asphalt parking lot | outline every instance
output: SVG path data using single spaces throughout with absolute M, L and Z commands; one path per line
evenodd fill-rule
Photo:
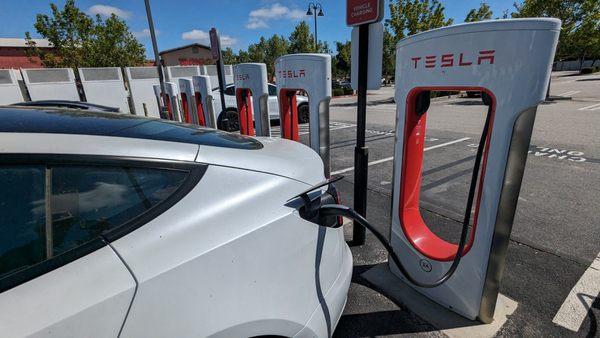
M 600 288 L 600 218 L 598 214 L 600 183 L 600 75 L 576 76 L 569 72 L 553 73 L 551 95 L 555 100 L 543 103 L 538 110 L 500 292 L 517 303 L 517 308 L 495 336 L 566 336 L 591 337 L 600 335 L 600 302 L 598 295 Z M 433 100 L 428 115 L 421 206 L 422 212 L 438 235 L 447 240 L 456 241 L 459 235 L 471 169 L 486 111 L 479 99 L 453 96 Z M 387 259 L 386 251 L 368 234 L 366 245 L 353 248 L 355 271 L 346 309 L 335 333 L 336 337 L 393 336 L 411 335 L 438 336 L 445 335 L 400 303 L 392 300 L 361 276 L 363 272 Z M 367 144 L 370 150 L 369 183 L 367 217 L 388 234 L 391 193 L 395 120 L 395 104 L 390 101 L 394 89 L 389 87 L 369 94 L 367 113 Z M 332 173 L 346 176 L 338 185 L 345 203 L 351 206 L 353 198 L 353 155 L 356 133 L 356 114 L 355 97 L 332 99 L 331 115 Z M 305 143 L 308 131 L 305 125 L 301 129 Z M 350 240 L 351 225 L 346 230 Z

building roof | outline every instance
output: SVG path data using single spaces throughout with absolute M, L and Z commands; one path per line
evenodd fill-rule
M 26 39 L 22 38 L 0 38 L 0 47 L 28 47 Z M 33 42 L 35 42 L 37 47 L 42 48 L 51 48 L 52 46 L 50 42 L 48 40 L 44 39 L 32 39 Z
M 175 51 L 192 47 L 196 47 L 203 48 L 208 50 L 212 49 L 209 46 L 198 43 L 193 43 L 191 44 L 190 44 L 174 48 L 166 50 L 159 52 L 160 55 L 171 52 Z
M 159 119 L 149 119 L 126 114 L 105 113 L 76 110 L 15 108 L 0 108 L 0 133 L 39 133 L 85 135 L 121 137 L 173 142 L 241 149 L 259 149 L 263 147 L 260 142 L 252 138 L 216 130 L 199 127 L 187 124 L 181 124 Z

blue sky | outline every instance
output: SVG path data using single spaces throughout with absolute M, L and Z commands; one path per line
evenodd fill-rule
M 151 0 L 151 4 L 156 28 L 159 32 L 157 39 L 160 51 L 194 42 L 208 43 L 208 32 L 211 27 L 217 27 L 222 37 L 222 44 L 230 46 L 235 50 L 246 48 L 248 44 L 256 42 L 261 35 L 267 37 L 273 34 L 289 35 L 299 20 L 308 20 L 313 30 L 312 18 L 305 15 L 308 1 L 289 0 Z M 1 0 L 0 5 L 0 21 L 2 25 L 0 37 L 24 37 L 24 32 L 28 30 L 37 38 L 33 25 L 37 13 L 49 13 L 49 0 Z M 87 12 L 105 14 L 113 12 L 125 19 L 127 23 L 146 47 L 148 56 L 152 54 L 143 0 L 76 0 L 77 6 Z M 325 16 L 318 19 L 318 36 L 320 40 L 327 40 L 332 48 L 335 41 L 350 40 L 350 29 L 345 24 L 345 0 L 321 0 Z M 462 22 L 469 9 L 478 7 L 482 0 L 442 0 L 447 17 L 453 18 L 456 24 Z M 487 0 L 496 16 L 501 16 L 503 10 L 512 9 L 513 0 Z M 54 0 L 61 7 L 65 0 Z M 386 0 L 386 13 L 388 0 Z

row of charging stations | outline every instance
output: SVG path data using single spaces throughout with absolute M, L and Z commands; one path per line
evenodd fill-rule
M 216 128 L 216 119 L 211 87 L 210 77 L 206 75 L 192 76 L 192 79 L 180 78 L 178 83 L 170 82 L 165 82 L 165 94 L 162 98 L 160 84 L 155 84 L 153 87 L 157 107 L 164 103 L 167 109 L 168 116 L 161 117 L 166 119 L 198 125 L 211 128 Z
M 184 78 L 179 78 L 179 85 L 184 121 L 185 122 L 207 127 L 216 128 L 216 118 L 214 109 L 213 98 L 211 94 L 211 81 L 209 76 L 203 75 L 194 76 L 190 79 Z
M 161 85 L 154 85 L 153 87 L 157 104 L 159 106 L 165 106 L 167 110 L 167 116 L 161 116 L 161 118 L 180 122 L 182 121 L 180 113 L 180 108 L 178 94 L 179 96 L 179 90 L 177 84 L 170 82 L 164 82 L 164 92 L 161 97 Z
M 275 63 L 275 70 L 281 130 L 281 137 L 300 142 L 297 96 L 299 92 L 307 93 L 309 100 L 309 145 L 323 159 L 325 174 L 329 178 L 330 163 L 329 106 L 332 92 L 331 85 L 331 56 L 327 54 L 295 54 L 279 57 Z M 269 99 L 266 64 L 256 63 L 245 63 L 234 66 L 233 71 L 237 109 L 239 114 L 240 133 L 244 135 L 271 136 L 268 99 Z

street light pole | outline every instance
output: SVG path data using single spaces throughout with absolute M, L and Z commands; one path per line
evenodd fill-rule
M 314 17 L 314 44 L 315 52 L 319 51 L 318 50 L 318 33 L 317 16 L 324 16 L 324 15 L 321 4 L 317 2 L 317 3 L 310 2 L 308 6 L 308 9 L 306 15 L 313 15 Z
M 154 25 L 152 17 L 150 4 L 149 0 L 145 0 L 145 5 L 147 14 L 147 18 L 150 32 L 151 39 L 153 47 L 154 55 L 158 73 L 160 86 L 161 91 L 160 96 L 162 100 L 159 100 L 159 105 L 160 115 L 162 119 L 167 110 L 164 103 L 165 91 L 166 93 L 165 87 L 162 65 L 159 54 L 157 44 Z

